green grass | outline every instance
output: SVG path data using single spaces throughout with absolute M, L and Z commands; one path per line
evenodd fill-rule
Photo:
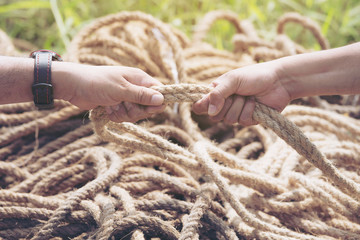
M 195 23 L 209 11 L 221 9 L 231 10 L 237 13 L 241 19 L 250 19 L 254 24 L 259 34 L 266 39 L 271 40 L 275 35 L 277 19 L 286 12 L 294 11 L 311 18 L 319 24 L 322 32 L 330 42 L 331 47 L 336 47 L 360 40 L 360 5 L 358 0 L 221 0 L 181 0 L 74 0 L 0 0 L 0 28 L 12 37 L 26 40 L 41 48 L 53 49 L 61 53 L 65 52 L 66 46 L 75 34 L 86 24 L 95 18 L 125 10 L 130 11 L 138 10 L 148 13 L 165 22 L 170 24 L 183 31 L 190 37 Z M 231 49 L 231 38 L 235 30 L 227 21 L 219 21 L 212 27 L 207 40 L 219 48 Z M 289 24 L 286 29 L 286 33 L 297 42 L 309 48 L 320 49 L 312 35 L 295 24 Z

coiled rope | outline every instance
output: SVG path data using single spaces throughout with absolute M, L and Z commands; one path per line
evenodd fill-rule
M 276 111 L 265 105 L 260 103 L 256 103 L 253 118 L 260 123 L 271 129 L 288 144 L 296 150 L 299 154 L 303 156 L 322 171 L 324 175 L 333 181 L 339 188 L 353 196 L 355 199 L 360 200 L 360 185 L 342 175 L 337 169 L 317 148 L 304 134 L 299 128 Z M 165 103 L 169 104 L 176 102 L 194 102 L 201 99 L 203 96 L 211 91 L 211 87 L 191 84 L 183 84 L 179 85 L 156 86 L 151 87 L 164 95 Z M 90 118 L 94 123 L 95 127 L 95 132 L 105 140 L 114 142 L 117 141 L 109 136 L 117 136 L 106 132 L 109 131 L 105 126 L 109 120 L 105 111 L 101 106 L 92 111 Z M 111 128 L 123 129 L 122 124 L 111 123 Z
M 325 39 L 314 22 L 297 14 L 288 14 L 279 20 L 278 36 L 271 42 L 261 39 L 250 22 L 239 20 L 236 14 L 228 11 L 215 11 L 208 14 L 197 24 L 193 39 L 189 39 L 179 31 L 142 12 L 123 12 L 96 20 L 78 33 L 65 55 L 68 60 L 93 65 L 124 65 L 140 68 L 161 81 L 165 85 L 154 88 L 162 93 L 168 106 L 164 112 L 135 124 L 111 122 L 101 107 L 92 110 L 90 116 L 65 102 L 56 102 L 56 109 L 35 114 L 32 103 L 13 104 L 0 106 L 1 139 L 0 144 L 0 185 L 0 237 L 7 239 L 148 239 L 152 238 L 171 239 L 360 239 L 359 201 L 360 125 L 358 120 L 337 113 L 331 110 L 358 116 L 358 107 L 344 104 L 354 103 L 354 98 L 343 96 L 333 103 L 321 98 L 299 99 L 300 105 L 290 104 L 281 114 L 263 105 L 257 103 L 253 118 L 262 124 L 245 128 L 210 122 L 207 117 L 192 114 L 190 104 L 212 90 L 206 85 L 220 75 L 235 68 L 288 55 L 309 51 L 287 37 L 281 29 L 287 22 L 294 21 L 310 30 L 323 48 L 327 47 Z M 234 51 L 221 51 L 204 42 L 207 32 L 218 18 L 232 22 L 237 32 L 233 37 Z

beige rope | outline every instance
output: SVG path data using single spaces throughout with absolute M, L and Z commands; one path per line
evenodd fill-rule
M 274 110 L 261 104 L 257 103 L 253 116 L 255 120 L 270 128 L 291 146 L 300 154 L 302 155 L 318 168 L 330 179 L 344 191 L 346 191 L 359 201 L 360 199 L 360 185 L 349 179 L 343 176 L 333 165 L 302 132 L 298 127 L 289 121 Z M 173 103 L 173 102 L 194 101 L 198 100 L 205 94 L 210 91 L 209 87 L 186 84 L 187 85 L 169 85 L 162 87 L 152 87 L 163 94 L 166 102 Z M 103 122 L 101 123 L 95 123 L 95 132 L 101 136 L 105 136 L 104 125 L 99 125 L 106 123 L 98 118 L 99 113 L 94 113 L 94 111 L 102 111 L 98 108 L 92 112 L 90 117 L 93 122 Z M 111 124 L 111 127 L 120 129 L 122 128 L 122 124 Z M 107 140 L 112 141 L 116 141 L 115 138 L 108 137 Z
M 278 25 L 277 30 L 278 34 L 283 34 L 286 23 L 291 22 L 299 23 L 300 24 L 311 31 L 316 39 L 319 43 L 322 49 L 327 49 L 329 48 L 329 44 L 327 40 L 322 34 L 320 29 L 316 22 L 315 22 L 309 18 L 304 17 L 297 13 L 287 13 L 278 20 Z
M 183 33 L 148 15 L 138 12 L 122 12 L 96 20 L 80 31 L 73 41 L 65 58 L 85 64 L 105 64 L 138 67 L 161 81 L 165 85 L 154 88 L 164 94 L 167 107 L 164 112 L 134 124 L 109 122 L 108 117 L 101 107 L 91 111 L 92 124 L 83 113 L 65 102 L 56 102 L 56 110 L 37 114 L 39 130 L 36 139 L 32 103 L 13 104 L 0 106 L 0 131 L 3 140 L 0 149 L 0 185 L 0 202 L 1 210 L 0 239 L 148 239 L 152 238 L 175 239 L 360 239 L 359 197 L 358 186 L 360 179 L 357 169 L 360 162 L 359 120 L 338 114 L 329 110 L 359 116 L 357 107 L 350 106 L 354 101 L 343 96 L 331 103 L 325 98 L 303 98 L 296 102 L 317 108 L 291 105 L 280 114 L 262 105 L 257 104 L 254 116 L 261 125 L 244 128 L 211 122 L 208 117 L 191 113 L 191 104 L 210 91 L 209 82 L 231 69 L 280 57 L 309 51 L 291 40 L 281 32 L 271 41 L 262 40 L 249 22 L 237 19 L 237 14 L 218 10 L 205 16 L 197 26 L 201 31 L 193 33 L 198 40 L 187 38 Z M 219 19 L 229 21 L 238 30 L 233 39 L 234 51 L 217 50 L 203 41 L 212 24 Z M 318 29 L 299 17 L 295 22 L 312 31 Z M 295 18 L 290 16 L 278 24 L 283 25 Z

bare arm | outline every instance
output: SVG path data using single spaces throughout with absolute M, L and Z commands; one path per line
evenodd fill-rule
M 106 106 L 111 120 L 120 122 L 123 121 L 136 121 L 162 111 L 165 107 L 163 104 L 163 96 L 158 92 L 148 87 L 162 84 L 139 69 L 126 67 L 114 66 L 94 66 L 64 62 L 52 62 L 52 81 L 54 92 L 54 98 L 69 101 L 80 108 L 88 110 L 100 105 Z M 31 89 L 33 82 L 34 60 L 29 58 L 21 58 L 0 56 L 0 104 L 23 102 L 33 100 Z
M 355 94 L 360 93 L 360 43 L 354 44 L 334 49 L 323 51 L 286 57 L 279 60 L 279 64 L 281 65 L 279 72 L 280 80 L 287 89 L 292 99 L 294 99 L 306 96 L 323 95 L 330 95 Z
M 33 101 L 32 100 L 31 86 L 33 82 L 33 70 L 34 60 L 25 58 L 21 58 L 7 57 L 0 56 L 0 104 L 13 103 L 29 101 Z
M 211 84 L 215 87 L 212 92 L 194 104 L 193 107 L 194 112 L 200 114 L 209 114 L 214 121 L 224 121 L 229 124 L 238 123 L 244 125 L 256 124 L 252 119 L 252 115 L 255 107 L 255 100 L 280 111 L 292 100 L 300 97 L 317 95 L 350 94 L 355 94 L 360 93 L 360 43 L 355 43 L 344 47 L 328 50 L 291 56 L 259 64 L 249 66 L 233 70 L 221 76 Z

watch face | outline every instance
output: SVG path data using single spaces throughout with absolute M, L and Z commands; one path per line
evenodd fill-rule
M 34 57 L 38 54 L 45 53 L 51 53 L 52 57 L 52 60 L 61 61 L 62 61 L 62 59 L 60 55 L 53 51 L 49 50 L 42 49 L 44 50 L 39 50 L 33 51 L 30 55 L 31 58 L 36 58 Z

